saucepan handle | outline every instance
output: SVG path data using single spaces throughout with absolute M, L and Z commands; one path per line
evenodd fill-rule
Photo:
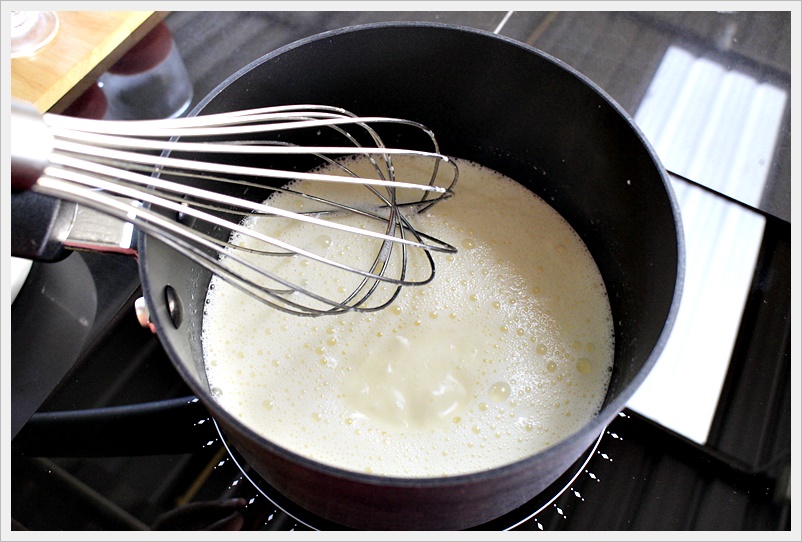
M 12 256 L 33 260 L 51 262 L 61 260 L 71 252 L 64 244 L 74 224 L 78 206 L 74 203 L 30 191 L 11 193 L 11 250 Z
M 75 250 L 123 254 L 136 257 L 136 235 L 132 224 L 86 206 L 30 191 L 11 193 L 11 251 L 13 256 L 39 261 L 51 262 L 61 260 Z
M 208 411 L 195 395 L 139 404 L 70 411 L 42 412 L 35 413 L 13 441 L 14 453 L 31 457 L 129 456 L 161 454 L 190 453 L 201 449 L 209 440 L 208 426 L 197 423 L 210 417 Z

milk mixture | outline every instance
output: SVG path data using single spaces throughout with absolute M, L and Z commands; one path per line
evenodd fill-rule
M 209 291 L 203 325 L 203 344 L 208 379 L 217 400 L 231 413 L 270 440 L 301 455 L 348 470 L 400 477 L 435 477 L 476 472 L 516 461 L 552 445 L 581 428 L 601 407 L 611 375 L 614 351 L 612 318 L 604 284 L 593 259 L 573 229 L 550 206 L 517 183 L 477 164 L 459 160 L 460 174 L 454 197 L 413 218 L 416 228 L 460 249 L 456 255 L 434 254 L 437 276 L 428 286 L 405 287 L 389 308 L 372 314 L 351 313 L 313 318 L 289 315 L 258 302 L 216 278 Z M 359 251 L 359 239 L 322 239 L 316 234 L 308 242 L 322 250 Z M 340 281 L 329 281 L 317 271 L 298 280 L 317 280 L 335 296 L 344 289 Z M 398 157 L 395 164 L 400 180 L 415 169 L 415 158 Z M 270 219 L 259 219 L 249 227 L 271 229 Z M 305 265 L 302 258 L 292 258 L 299 274 Z M 303 226 L 295 225 L 299 231 L 277 233 L 303 237 Z M 270 202 L 280 207 L 282 195 Z

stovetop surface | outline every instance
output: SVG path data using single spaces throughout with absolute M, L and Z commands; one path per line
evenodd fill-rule
M 689 246 L 689 275 L 695 277 L 718 264 L 712 259 L 692 263 L 694 242 L 703 254 L 749 255 L 722 265 L 742 271 L 737 310 L 723 352 L 678 350 L 677 357 L 701 367 L 709 357 L 723 358 L 723 366 L 702 392 L 710 398 L 695 409 L 703 424 L 684 425 L 669 415 L 685 401 L 680 390 L 655 407 L 642 401 L 625 409 L 566 474 L 526 506 L 482 528 L 547 531 L 642 530 L 790 530 L 791 382 L 790 18 L 788 13 L 672 12 L 495 12 L 173 12 L 166 19 L 194 82 L 196 102 L 230 74 L 277 47 L 321 31 L 374 21 L 419 20 L 459 24 L 498 33 L 537 47 L 576 68 L 607 91 L 640 125 L 670 172 L 681 205 Z M 12 361 L 16 368 L 30 358 L 29 373 L 51 364 L 67 374 L 11 446 L 11 514 L 13 530 L 133 530 L 222 526 L 247 530 L 296 530 L 336 528 L 281 500 L 229 449 L 202 405 L 166 429 L 140 425 L 135 407 L 121 428 L 93 426 L 90 413 L 123 405 L 191 401 L 191 393 L 178 376 L 156 338 L 136 324 L 132 306 L 140 285 L 134 260 L 121 256 L 74 254 L 59 264 L 35 264 L 12 312 Z M 714 147 L 740 155 L 755 142 L 733 140 L 727 109 L 704 117 L 687 103 L 726 104 L 740 111 L 743 104 L 732 97 L 738 84 L 761 105 L 761 115 L 743 116 L 742 132 L 756 116 L 767 120 L 773 146 L 741 167 L 753 177 L 740 184 L 721 168 L 727 156 L 708 161 Z M 60 311 L 55 321 L 77 332 L 41 341 L 31 327 L 44 306 Z M 718 302 L 708 296 L 708 283 L 689 278 L 693 298 L 704 300 L 699 311 Z M 740 238 L 724 244 L 730 211 L 744 230 Z M 693 208 L 723 213 L 720 222 L 697 222 Z M 88 307 L 66 310 L 60 298 L 80 295 Z M 681 147 L 671 143 L 680 136 L 698 143 Z M 88 414 L 62 417 L 55 413 L 78 409 Z M 83 277 L 77 284 L 64 284 L 64 275 Z M 723 87 L 710 94 L 710 80 Z M 229 517 L 233 501 L 241 514 Z

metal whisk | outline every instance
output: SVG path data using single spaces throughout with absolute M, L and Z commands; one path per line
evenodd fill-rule
M 214 275 L 279 310 L 304 316 L 380 310 L 392 303 L 402 287 L 426 284 L 434 278 L 435 265 L 431 252 L 455 253 L 454 247 L 415 229 L 407 214 L 420 213 L 451 195 L 459 174 L 456 164 L 440 153 L 436 139 L 428 129 L 412 121 L 382 117 L 360 118 L 340 108 L 317 105 L 282 106 L 174 119 L 134 121 L 101 121 L 38 113 L 26 105 L 12 104 L 12 183 L 14 190 L 30 190 L 87 206 L 124 221 L 196 262 Z M 250 227 L 255 219 L 288 220 L 332 232 L 335 236 L 352 235 L 371 241 L 372 255 L 363 267 L 305 246 L 298 246 Z M 281 271 L 280 259 L 313 262 L 357 278 L 335 296 L 325 295 Z M 390 126 L 416 134 L 430 149 L 394 148 L 385 145 L 379 131 Z M 426 162 L 426 174 L 401 182 L 395 165 L 403 154 Z M 343 198 L 333 199 L 298 190 L 299 182 L 308 187 L 320 183 L 338 183 Z M 369 160 L 371 175 L 357 175 L 342 158 L 359 155 Z M 297 211 L 278 207 L 266 199 L 277 192 L 299 202 Z M 411 276 L 408 263 L 412 257 L 428 270 Z M 323 166 L 334 167 L 335 173 L 318 171 Z

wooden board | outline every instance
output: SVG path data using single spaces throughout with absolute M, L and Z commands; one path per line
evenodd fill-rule
M 31 56 L 11 59 L 11 97 L 32 103 L 41 112 L 49 111 L 59 113 L 90 86 L 100 75 L 163 19 L 169 12 L 141 11 L 58 11 L 59 29 L 53 40 Z

